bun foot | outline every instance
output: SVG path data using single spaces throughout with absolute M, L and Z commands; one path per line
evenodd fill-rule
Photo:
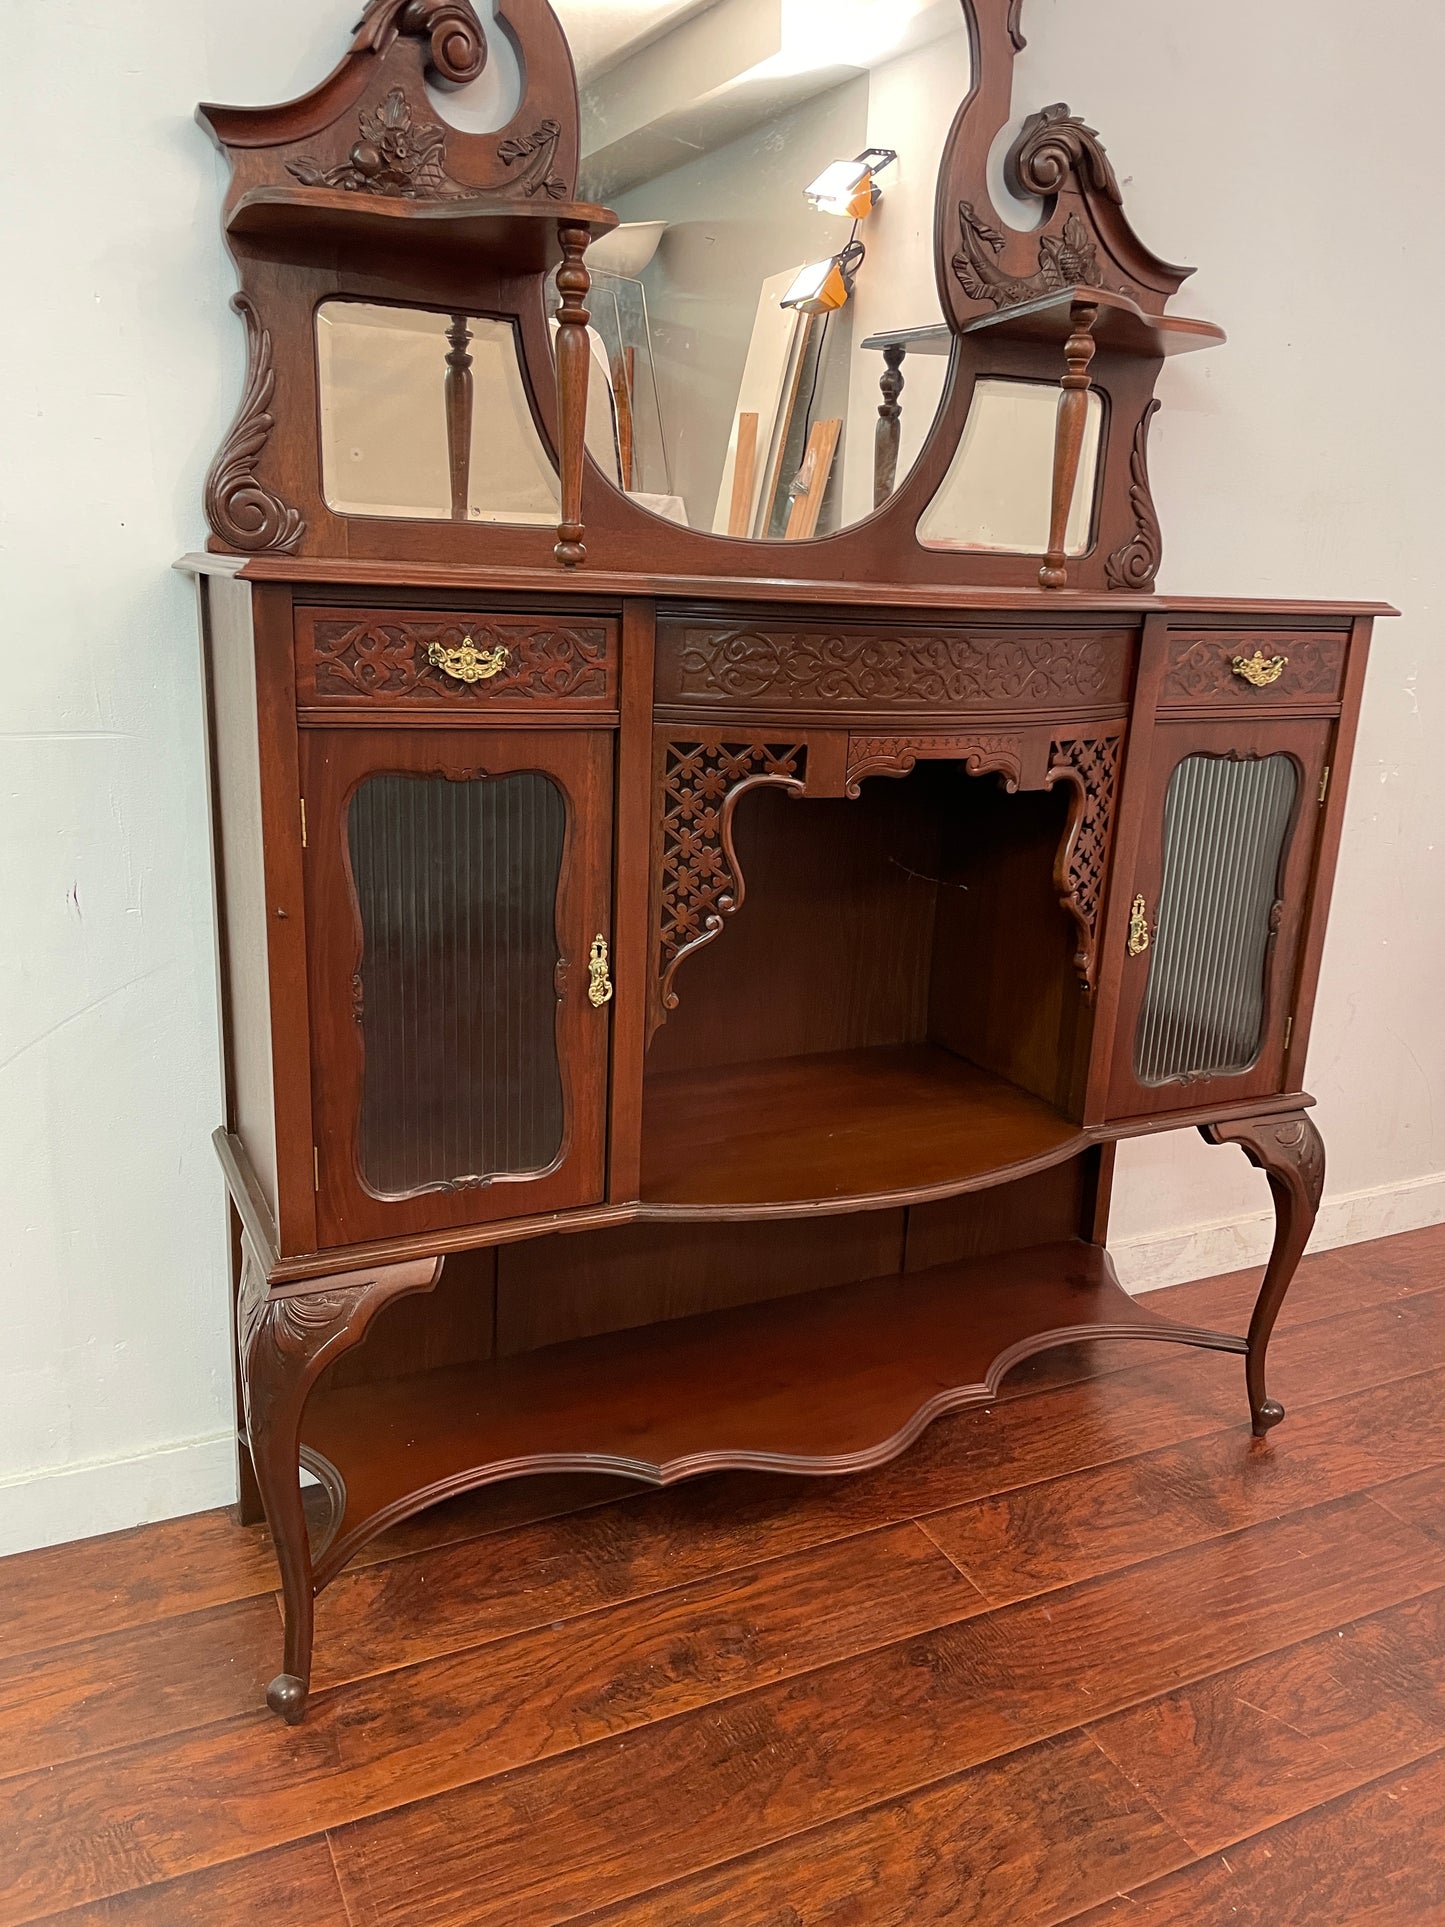
M 1277 1400 L 1267 1399 L 1253 1415 L 1253 1432 L 1256 1437 L 1263 1437 L 1285 1417 L 1285 1408 Z
M 283 1673 L 271 1681 L 266 1694 L 268 1706 L 290 1726 L 301 1723 L 305 1713 L 309 1692 L 308 1684 L 296 1676 Z

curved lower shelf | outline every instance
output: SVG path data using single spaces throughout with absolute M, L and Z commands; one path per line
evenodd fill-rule
M 318 1586 L 326 1584 L 367 1540 L 431 1504 L 490 1483 L 531 1473 L 597 1473 L 658 1486 L 729 1468 L 824 1476 L 870 1470 L 902 1452 L 933 1420 L 960 1407 L 991 1401 L 1008 1370 L 1039 1351 L 1088 1339 L 1137 1337 L 1242 1353 L 1245 1339 L 1162 1320 L 1124 1292 L 1103 1249 L 1068 1241 L 610 1334 L 480 1364 L 314 1394 L 302 1425 L 307 1459 L 335 1469 L 327 1488 L 345 1490 L 344 1508 L 316 1562 Z
M 1015 1179 L 1063 1161 L 1087 1146 L 1091 1135 L 1039 1098 L 936 1045 L 915 1044 L 803 1056 L 649 1078 L 645 1090 L 641 1203 L 649 1211 L 720 1218 L 855 1210 L 875 1205 L 920 1202 Z

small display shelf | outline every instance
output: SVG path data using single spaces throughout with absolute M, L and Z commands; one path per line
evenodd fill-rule
M 936 1045 L 920 1044 L 827 1053 L 649 1078 L 645 1096 L 642 1193 L 645 1203 L 703 1207 L 712 1216 L 742 1215 L 794 1201 L 804 1209 L 897 1196 L 917 1197 L 966 1189 L 970 1180 L 1023 1174 L 1062 1160 L 1087 1141 L 1080 1128 L 1040 1099 Z
M 1222 345 L 1228 337 L 1216 323 L 1181 316 L 1150 314 L 1128 296 L 1085 286 L 1072 286 L 979 317 L 961 329 L 966 336 L 989 334 L 998 339 L 1064 344 L 1074 330 L 1073 309 L 1077 303 L 1096 307 L 1099 314 L 1091 332 L 1097 348 L 1142 356 L 1170 356 Z M 946 357 L 953 351 L 954 331 L 945 323 L 878 333 L 861 342 L 865 350 L 903 349 L 907 354 Z
M 591 203 L 522 202 L 481 195 L 441 201 L 368 196 L 333 188 L 260 188 L 245 193 L 225 221 L 229 233 L 285 260 L 324 266 L 335 256 L 364 258 L 379 249 L 452 261 L 462 254 L 474 267 L 500 269 L 510 275 L 548 272 L 562 260 L 558 229 L 570 225 L 587 226 L 595 239 L 618 224 L 616 213 Z
M 567 1343 L 500 1360 L 313 1394 L 302 1426 L 307 1458 L 345 1500 L 334 1532 L 317 1562 L 317 1584 L 325 1584 L 367 1538 L 439 1499 L 525 1472 L 603 1474 L 661 1486 L 714 1470 L 744 1469 L 824 1475 L 866 1470 L 899 1454 L 939 1415 L 993 1398 L 1007 1371 L 1039 1351 L 1089 1338 L 1154 1338 L 1238 1353 L 1245 1340 L 1160 1319 L 1124 1292 L 1103 1249 L 1071 1240 Z

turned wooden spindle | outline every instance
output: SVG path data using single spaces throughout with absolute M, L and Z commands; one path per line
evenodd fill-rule
M 1066 549 L 1068 523 L 1079 472 L 1091 385 L 1090 366 L 1097 348 L 1093 333 L 1099 310 L 1097 303 L 1079 300 L 1071 308 L 1072 331 L 1065 346 L 1066 373 L 1063 378 L 1057 417 L 1049 544 L 1039 576 L 1040 587 L 1053 590 L 1066 588 L 1068 580 Z
M 588 225 L 561 224 L 558 230 L 563 256 L 556 278 L 562 301 L 558 313 L 556 352 L 559 404 L 561 512 L 555 556 L 564 567 L 577 567 L 585 561 L 584 528 L 581 515 L 589 368 L 591 354 L 588 330 L 590 317 L 586 302 L 591 280 L 584 258 L 591 237 Z
M 472 337 L 466 315 L 453 315 L 447 334 L 449 349 L 445 359 L 446 371 L 444 389 L 451 497 L 451 520 L 465 521 L 469 518 L 470 464 L 473 423 L 474 384 L 471 357 L 468 350 Z
M 902 366 L 906 353 L 904 344 L 895 342 L 883 347 L 885 368 L 880 380 L 880 389 L 883 397 L 875 437 L 875 476 L 874 507 L 881 507 L 895 491 L 901 440 L 901 395 L 905 385 Z

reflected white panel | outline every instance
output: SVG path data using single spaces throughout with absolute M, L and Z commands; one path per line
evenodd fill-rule
M 1048 546 L 1056 426 L 1060 389 L 1052 384 L 989 378 L 978 381 L 961 441 L 948 475 L 919 522 L 918 537 L 924 547 L 1042 555 Z M 1081 556 L 1090 545 L 1103 412 L 1101 397 L 1089 392 L 1083 452 L 1067 530 L 1066 554 Z

